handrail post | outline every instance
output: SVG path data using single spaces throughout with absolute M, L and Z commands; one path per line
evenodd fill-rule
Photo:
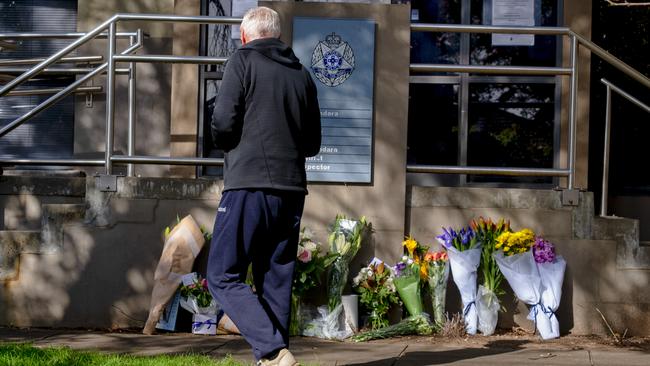
M 115 37 L 116 33 L 116 22 L 114 19 L 109 26 L 107 65 L 108 63 L 107 72 L 106 108 L 106 130 L 105 163 L 106 175 L 112 175 L 112 166 L 111 155 L 112 157 L 114 131 L 113 130 L 115 107 L 115 62 L 114 58 L 116 46 L 116 41 Z
M 570 190 L 574 189 L 576 169 L 575 170 L 576 148 L 577 113 L 576 109 L 577 105 L 577 93 L 578 71 L 578 43 L 575 35 L 571 34 L 570 38 L 571 42 L 570 57 L 571 68 L 570 89 L 569 121 L 568 162 L 568 167 L 570 172 L 568 180 L 568 189 Z
M 129 72 L 128 99 L 128 134 L 127 155 L 130 157 L 134 155 L 135 151 L 135 136 L 136 114 L 136 80 L 137 64 L 132 61 L 129 65 L 130 74 Z M 134 166 L 132 162 L 127 165 L 127 176 L 132 177 L 134 176 Z M 130 44 L 132 47 L 135 43 L 135 37 L 130 37 Z M 142 32 L 139 29 L 138 32 Z
M 605 120 L 604 143 L 603 169 L 602 178 L 602 186 L 601 199 L 600 216 L 607 216 L 608 184 L 609 166 L 610 144 L 611 122 L 611 90 L 610 86 L 606 84 L 606 109 Z

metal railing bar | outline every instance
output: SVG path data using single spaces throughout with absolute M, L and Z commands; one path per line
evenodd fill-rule
M 224 64 L 228 58 L 224 57 L 189 56 L 178 56 L 156 55 L 126 55 L 124 56 L 114 56 L 115 62 L 125 62 L 148 63 L 175 63 L 198 64 Z
M 45 95 L 57 93 L 63 90 L 63 88 L 46 88 L 44 89 L 38 89 L 18 90 L 14 90 L 8 93 L 6 96 L 26 96 Z M 73 92 L 78 93 L 100 93 L 104 90 L 102 86 L 89 86 L 85 87 L 80 87 Z
M 578 77 L 578 45 L 577 38 L 571 35 L 570 54 L 570 66 L 572 71 L 570 77 L 569 90 L 569 120 L 568 149 L 568 168 L 571 173 L 568 178 L 567 188 L 572 191 L 575 181 L 575 167 L 576 147 L 577 137 L 576 139 L 577 123 L 577 99 Z
M 105 131 L 106 135 L 105 146 L 105 167 L 107 176 L 112 174 L 112 165 L 111 156 L 113 152 L 113 148 L 114 144 L 113 140 L 114 136 L 114 129 L 113 131 L 115 112 L 115 83 L 116 73 L 115 75 L 116 62 L 114 58 L 116 49 L 116 40 L 115 35 L 117 31 L 117 21 L 109 23 L 109 32 L 107 56 L 106 98 L 106 127 Z
M 603 163 L 602 182 L 601 199 L 600 216 L 606 216 L 608 209 L 607 205 L 608 193 L 609 160 L 610 150 L 611 119 L 611 85 L 606 82 L 606 111 L 605 120 L 604 143 L 604 152 Z M 601 79 L 602 82 L 605 79 Z
M 9 40 L 18 39 L 71 39 L 78 38 L 82 37 L 88 33 L 82 32 L 71 32 L 67 33 L 0 33 L 0 40 L 5 39 L 11 39 Z M 122 38 L 127 38 L 132 36 L 136 36 L 136 32 L 118 32 L 115 37 Z M 94 38 L 100 38 L 104 39 L 108 37 L 108 33 L 100 33 Z
M 8 42 L 1 40 L 0 41 L 0 50 L 4 48 L 5 49 L 14 50 L 18 48 L 18 45 L 12 42 Z
M 426 32 L 442 32 L 449 33 L 453 32 L 460 33 L 497 33 L 520 34 L 553 35 L 568 35 L 571 29 L 564 27 L 530 27 L 508 26 L 469 25 L 445 24 L 423 23 L 414 23 L 410 25 L 411 31 Z
M 32 68 L 28 71 L 17 77 L 0 88 L 0 97 L 6 94 L 20 84 L 39 73 L 48 66 L 69 53 L 79 47 L 105 30 L 109 25 L 114 23 L 116 17 L 113 16 L 97 27 L 87 33 L 83 36 L 57 52 L 42 62 Z
M 410 64 L 410 71 L 417 72 L 446 72 L 469 73 L 494 74 L 500 74 L 531 75 L 571 75 L 571 68 L 551 67 L 533 67 L 511 66 L 498 66 L 476 65 L 461 65 L 439 64 Z
M 648 88 L 650 88 L 650 79 L 622 61 L 591 41 L 572 31 L 570 35 L 575 36 L 579 43 L 587 48 L 592 52 L 608 63 Z
M 114 16 L 117 21 L 146 21 L 169 22 L 191 23 L 206 24 L 240 24 L 243 18 L 231 17 L 196 16 L 169 15 L 157 14 L 143 14 L 123 13 L 119 13 Z
M 49 68 L 41 71 L 42 74 L 54 75 L 71 74 L 85 74 L 95 69 L 93 68 Z M 0 74 L 19 74 L 24 73 L 31 69 L 28 68 L 4 67 L 0 67 Z M 119 74 L 126 74 L 130 71 L 127 67 L 114 70 Z
M 129 66 L 130 71 L 128 83 L 128 123 L 127 146 L 127 155 L 132 157 L 135 153 L 135 148 L 136 112 L 137 84 L 137 64 L 132 62 Z M 127 164 L 127 176 L 132 177 L 135 175 L 134 164 Z M 130 40 L 131 45 L 136 43 L 135 37 L 131 37 Z
M 46 109 L 50 107 L 54 103 L 68 95 L 83 83 L 89 80 L 93 77 L 103 72 L 108 67 L 108 61 L 66 87 L 61 91 L 46 100 L 27 113 L 0 129 L 0 138 L 14 129 L 28 119 Z M 141 35 L 138 39 L 136 44 L 131 46 L 121 53 L 125 54 L 136 50 L 142 46 L 142 39 Z
M 647 112 L 650 113 L 650 106 L 647 105 L 615 85 L 604 78 L 599 81 L 604 84 L 623 97 L 637 106 L 641 108 Z
M 59 60 L 55 63 L 94 63 L 103 61 L 103 56 L 99 55 L 95 56 L 89 56 L 67 57 L 62 58 Z M 0 60 L 0 66 L 23 65 L 28 65 L 35 64 L 41 62 L 45 60 L 44 58 L 34 58 L 30 59 L 4 59 Z
M 134 163 L 143 164 L 166 165 L 224 165 L 224 159 L 220 158 L 209 158 L 187 157 L 165 157 L 139 156 L 113 155 L 110 161 L 117 163 Z
M 418 165 L 408 164 L 406 170 L 410 173 L 431 173 L 454 174 L 470 174 L 493 175 L 520 176 L 538 176 L 565 177 L 570 174 L 570 169 L 556 169 L 534 168 L 514 168 L 492 167 L 453 166 L 433 165 Z
M 104 160 L 80 159 L 40 159 L 36 158 L 24 159 L 9 158 L 11 159 L 4 158 L 0 158 L 0 165 L 54 165 L 77 166 L 100 166 L 104 165 Z

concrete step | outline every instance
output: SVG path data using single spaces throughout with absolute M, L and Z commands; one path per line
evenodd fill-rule
M 15 279 L 18 274 L 20 253 L 37 253 L 40 251 L 41 237 L 41 231 L 6 231 L 0 231 L 0 280 L 5 281 Z
M 602 240 L 613 240 L 617 242 L 616 255 L 617 253 L 617 268 L 622 269 L 638 269 L 645 270 L 650 269 L 650 247 L 645 243 L 640 242 L 639 220 L 613 216 L 599 217 L 594 218 L 592 229 L 592 233 L 593 239 Z

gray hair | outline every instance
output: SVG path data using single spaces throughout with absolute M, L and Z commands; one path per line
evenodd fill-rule
M 280 22 L 279 16 L 277 12 L 267 7 L 258 7 L 248 10 L 245 14 L 241 26 L 247 37 L 251 40 L 262 38 L 279 38 L 281 33 Z

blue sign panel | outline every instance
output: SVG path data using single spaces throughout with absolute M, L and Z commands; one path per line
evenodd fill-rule
M 322 125 L 322 141 L 320 153 L 305 162 L 308 181 L 366 183 L 371 182 L 372 162 L 374 63 L 375 22 L 370 20 L 345 19 L 307 18 L 296 17 L 293 24 L 293 50 L 304 66 L 309 69 L 317 86 Z

